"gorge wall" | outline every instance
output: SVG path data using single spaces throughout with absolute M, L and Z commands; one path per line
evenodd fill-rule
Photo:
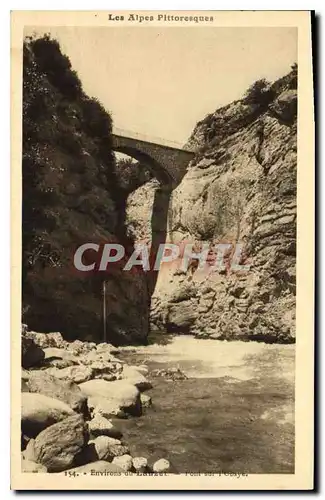
M 297 68 L 294 64 L 290 73 L 272 84 L 261 79 L 250 87 L 243 98 L 217 110 L 198 123 L 187 145 L 197 151 L 195 159 L 191 162 L 181 183 L 173 192 L 169 203 L 167 241 L 180 244 L 187 242 L 195 243 L 199 249 L 201 242 L 218 243 L 243 243 L 245 250 L 245 260 L 251 266 L 248 272 L 238 272 L 223 270 L 203 274 L 200 270 L 181 272 L 177 263 L 163 268 L 159 275 L 151 303 L 150 320 L 152 330 L 194 334 L 198 336 L 232 340 L 257 340 L 269 342 L 294 342 L 295 334 L 296 194 L 297 136 Z M 155 180 L 151 180 L 131 194 L 128 199 L 126 224 L 129 232 L 135 240 L 151 240 L 150 214 L 155 193 L 159 186 Z M 152 232 L 163 230 L 159 225 Z
M 124 221 L 126 197 L 130 182 L 126 183 L 116 167 L 112 146 L 112 121 L 110 116 L 97 100 L 89 97 L 83 92 L 82 85 L 67 56 L 62 54 L 58 42 L 46 35 L 42 38 L 26 39 L 24 45 L 23 76 L 23 143 L 22 174 L 23 178 L 22 279 L 23 321 L 33 330 L 46 332 L 60 331 L 68 340 L 83 339 L 100 341 L 103 337 L 103 307 L 102 284 L 105 279 L 107 294 L 107 322 L 108 342 L 119 344 L 145 342 L 148 334 L 148 309 L 149 299 L 146 277 L 143 273 L 129 274 L 116 267 L 109 273 L 77 273 L 72 260 L 77 247 L 88 242 L 100 244 L 111 242 L 121 242 L 131 254 L 134 244 L 127 235 Z

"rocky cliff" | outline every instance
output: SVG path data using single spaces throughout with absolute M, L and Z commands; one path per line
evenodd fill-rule
M 198 336 L 225 339 L 257 340 L 269 342 L 293 342 L 295 337 L 295 278 L 296 236 L 297 92 L 297 68 L 294 64 L 290 73 L 272 84 L 261 80 L 251 86 L 243 98 L 215 111 L 198 123 L 186 146 L 196 150 L 196 155 L 180 185 L 173 191 L 169 206 L 167 240 L 175 243 L 194 242 L 199 249 L 203 241 L 211 244 L 223 242 L 244 244 L 245 261 L 251 268 L 247 271 L 237 272 L 227 268 L 206 273 L 196 270 L 180 271 L 176 263 L 160 271 L 151 306 L 151 329 L 183 333 L 192 333 Z M 136 238 L 150 237 L 150 213 L 157 184 L 152 180 L 129 196 L 127 222 Z
M 88 242 L 100 244 L 119 241 L 132 253 L 132 242 L 127 236 L 124 222 L 125 208 L 125 197 L 130 185 L 128 171 L 121 180 L 112 149 L 112 121 L 110 116 L 99 102 L 83 93 L 82 85 L 67 56 L 62 54 L 58 42 L 47 36 L 25 40 L 23 68 L 23 154 L 22 163 L 23 185 L 23 225 L 22 232 L 23 250 L 22 254 L 23 270 L 23 319 L 31 328 L 45 332 L 56 330 L 62 332 L 67 339 L 101 340 L 103 334 L 102 303 L 102 284 L 105 279 L 107 294 L 107 321 L 108 341 L 116 344 L 145 342 L 148 332 L 148 307 L 149 299 L 146 278 L 142 273 L 130 274 L 116 268 L 104 276 L 102 272 L 93 274 L 77 272 L 73 263 L 74 252 L 81 245 Z

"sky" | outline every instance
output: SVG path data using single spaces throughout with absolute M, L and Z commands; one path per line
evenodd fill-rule
M 197 122 L 219 107 L 241 97 L 247 88 L 256 80 L 262 78 L 273 81 L 289 72 L 292 64 L 297 61 L 297 29 L 290 28 L 171 27 L 50 27 L 27 30 L 26 34 L 50 32 L 60 43 L 62 52 L 69 56 L 72 66 L 77 72 L 87 94 L 97 98 L 111 114 L 115 127 L 156 138 L 160 138 L 182 144 L 186 143 Z

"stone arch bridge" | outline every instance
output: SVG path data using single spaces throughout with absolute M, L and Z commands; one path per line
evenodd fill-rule
M 152 138 L 131 132 L 120 129 L 113 129 L 113 150 L 127 155 L 132 157 L 138 161 L 145 163 L 150 167 L 158 180 L 165 184 L 175 186 L 179 184 L 186 172 L 188 164 L 194 158 L 195 152 L 184 150 L 181 145 L 161 139 Z

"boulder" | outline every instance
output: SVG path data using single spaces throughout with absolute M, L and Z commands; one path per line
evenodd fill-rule
M 118 349 L 113 346 L 112 344 L 104 343 L 99 343 L 101 344 L 97 344 L 96 349 L 99 352 L 118 352 Z
M 112 461 L 114 457 L 120 456 L 124 455 L 128 453 L 129 449 L 120 442 L 122 441 L 106 436 L 99 436 L 93 440 L 90 440 L 88 444 L 89 447 L 94 446 L 96 454 L 96 460 L 103 460 Z
M 63 339 L 61 334 L 60 332 L 42 333 L 30 331 L 29 330 L 28 335 L 34 340 L 36 344 L 43 348 L 47 348 L 51 347 L 58 348 L 65 348 L 68 343 Z
M 130 366 L 130 368 L 134 368 L 135 369 L 140 373 L 143 375 L 147 375 L 149 372 L 149 370 L 147 366 L 145 365 L 140 365 L 136 366 Z
M 79 365 L 75 366 L 70 366 L 62 369 L 52 368 L 50 374 L 57 378 L 62 379 L 69 380 L 77 384 L 90 380 L 93 376 L 93 372 L 90 366 L 86 366 Z
M 36 458 L 35 451 L 34 447 L 35 441 L 34 439 L 30 439 L 25 449 L 22 453 L 23 458 L 32 462 L 36 462 Z
M 97 360 L 99 361 L 95 361 L 89 365 L 93 371 L 94 377 L 100 377 L 104 375 L 108 375 L 111 377 L 115 377 L 115 365 L 114 363 L 101 360 Z
M 33 393 L 26 393 L 21 394 L 21 424 L 23 435 L 30 437 L 34 437 L 49 426 L 66 418 L 75 414 L 71 408 L 71 407 L 59 400 L 41 394 Z
M 29 392 L 29 390 L 26 379 L 23 379 L 22 377 L 21 382 L 21 392 Z
M 44 370 L 39 370 L 37 371 L 32 371 L 26 384 L 30 393 L 39 393 L 56 399 L 62 401 L 71 407 L 72 410 L 80 413 L 84 413 L 86 409 L 86 398 L 82 393 L 78 385 L 72 382 L 59 379 L 49 374 Z
M 174 367 L 169 367 L 171 368 L 153 370 L 152 375 L 161 377 L 165 377 L 166 379 L 173 380 L 186 380 L 187 376 L 178 368 Z
M 138 472 L 141 473 L 146 472 L 148 466 L 148 462 L 146 458 L 144 457 L 136 457 L 132 459 L 133 467 L 137 473 Z
M 62 369 L 72 366 L 76 364 L 70 359 L 65 359 L 53 357 L 54 358 L 48 358 L 43 361 L 42 366 L 49 368 L 53 368 Z
M 78 360 L 76 356 L 75 356 L 69 351 L 65 349 L 61 348 L 50 347 L 44 349 L 45 357 L 44 362 L 47 366 L 51 366 L 59 368 L 64 368 L 78 364 Z
M 79 357 L 79 362 L 84 365 L 88 365 L 92 366 L 95 363 L 101 362 L 107 365 L 118 362 L 115 357 L 108 352 L 105 351 L 99 352 L 97 350 L 93 350 L 85 353 Z
M 67 349 L 76 356 L 79 356 L 87 353 L 95 349 L 96 345 L 92 342 L 83 342 L 79 340 L 76 340 L 72 342 L 67 344 Z
M 128 417 L 124 410 L 121 409 L 117 401 L 101 397 L 88 397 L 87 404 L 89 412 L 92 418 L 99 416 L 103 417 L 108 419 L 112 417 L 122 418 L 123 419 Z
M 106 418 L 102 416 L 97 414 L 88 424 L 88 426 L 91 437 L 96 437 L 100 435 L 105 435 L 117 439 L 121 437 L 122 435 L 121 431 L 115 427 L 111 421 Z
M 28 369 L 34 366 L 40 365 L 44 358 L 44 351 L 36 344 L 32 338 L 30 338 L 26 335 L 22 335 L 21 340 L 21 358 L 22 368 Z
M 113 381 L 118 380 L 116 379 L 121 377 L 113 374 L 107 373 L 100 373 L 102 374 L 97 374 L 94 378 L 98 379 L 102 379 L 110 382 Z
M 160 473 L 164 472 L 168 472 L 170 468 L 170 464 L 168 460 L 164 459 L 160 459 L 154 463 L 152 468 L 153 472 Z
M 282 92 L 270 107 L 280 117 L 284 120 L 289 122 L 293 121 L 297 114 L 297 90 L 293 89 L 289 89 Z
M 27 381 L 30 375 L 30 372 L 24 369 L 22 369 L 21 372 L 21 379 L 25 381 Z
M 59 472 L 67 469 L 72 466 L 74 462 L 85 446 L 88 440 L 88 434 L 87 427 L 81 415 L 74 415 L 51 426 L 40 433 L 35 440 L 34 447 L 37 462 L 47 467 L 48 472 Z
M 106 461 L 100 460 L 91 463 L 70 469 L 69 470 L 70 473 L 75 474 L 73 473 L 80 474 L 93 474 L 97 472 L 102 473 L 108 473 L 106 474 L 113 473 L 122 473 L 123 471 L 122 469 L 114 464 L 108 462 Z
M 21 432 L 21 450 L 25 450 L 26 448 L 30 438 L 29 437 L 25 435 Z
M 133 466 L 133 463 L 132 458 L 130 455 L 126 454 L 125 455 L 114 457 L 112 464 L 113 464 L 121 468 L 124 472 L 128 472 L 132 470 Z
M 101 398 L 105 398 L 112 403 L 112 405 L 128 413 L 136 416 L 141 414 L 141 407 L 140 394 L 138 389 L 127 381 L 119 380 L 110 382 L 98 379 L 85 382 L 79 385 L 80 388 L 85 395 L 89 397 Z
M 126 380 L 131 384 L 136 386 L 141 392 L 148 390 L 152 388 L 152 384 L 144 377 L 144 375 L 139 372 L 136 367 L 132 367 L 125 365 L 123 368 L 122 374 L 122 378 Z
M 149 396 L 145 394 L 141 394 L 140 396 L 141 402 L 142 407 L 144 408 L 148 408 L 148 407 L 152 406 L 152 398 Z
M 32 460 L 23 459 L 21 465 L 21 472 L 26 473 L 45 473 L 47 472 L 47 468 L 41 464 L 31 461 Z

